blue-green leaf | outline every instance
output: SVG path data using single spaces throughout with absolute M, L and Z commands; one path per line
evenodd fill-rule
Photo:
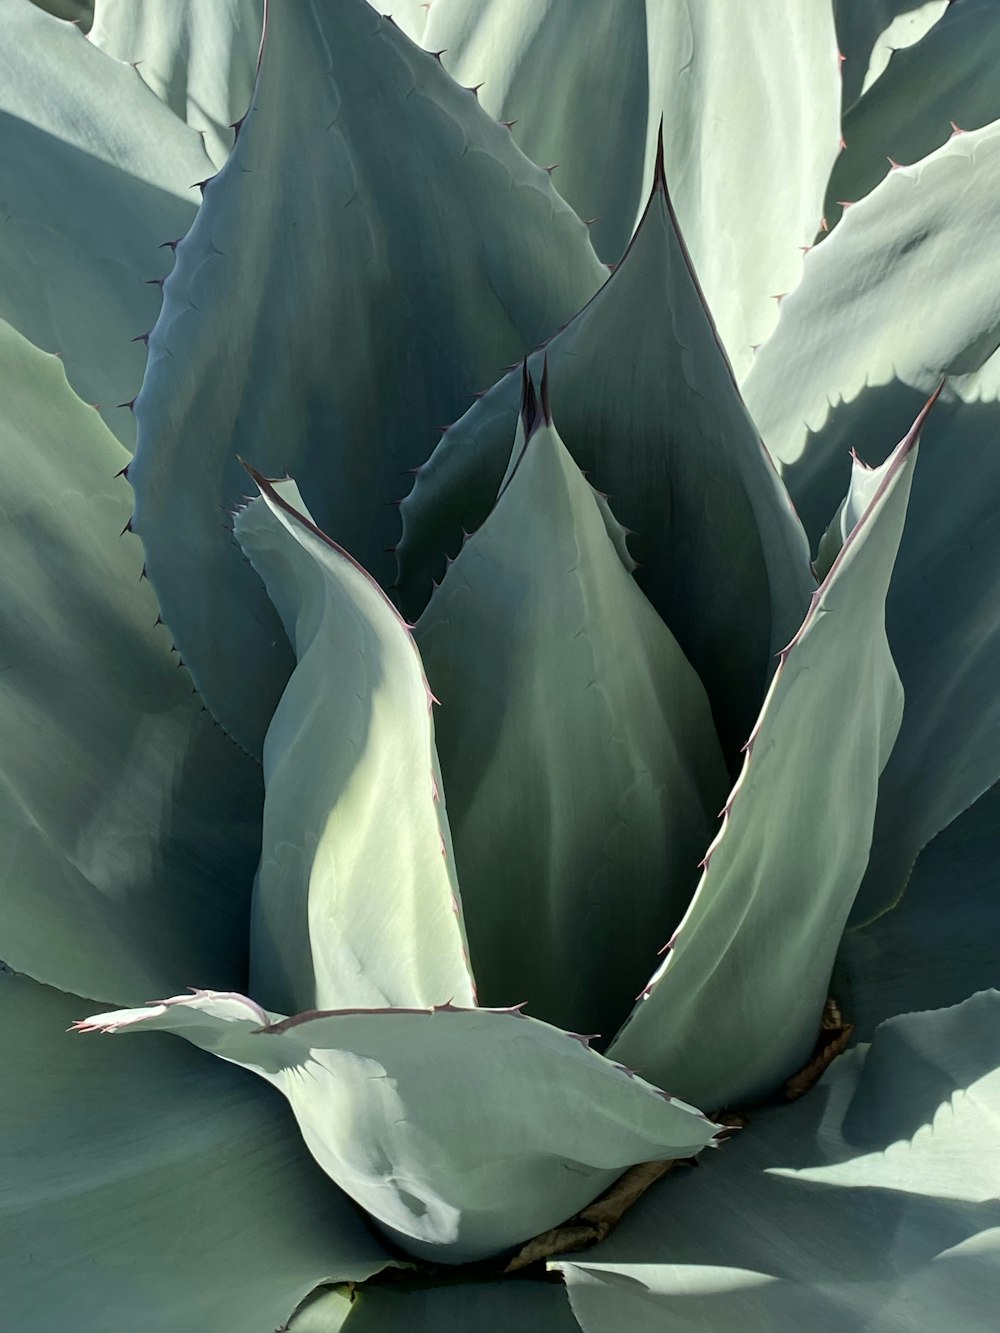
M 28 0 L 4 0 L 0 68 L 0 315 L 39 347 L 62 356 L 70 384 L 85 401 L 98 404 L 103 418 L 128 447 L 134 439 L 134 423 L 125 406 L 136 395 L 146 358 L 142 338 L 152 326 L 160 306 L 158 285 L 170 262 L 169 243 L 185 232 L 194 218 L 199 195 L 193 184 L 212 170 L 199 136 L 175 117 L 144 84 L 137 71 L 99 52 L 75 25 L 50 17 Z
M 295 508 L 301 503 L 294 486 L 254 476 L 263 494 L 237 518 L 237 537 L 269 591 L 294 646 L 298 663 L 268 729 L 264 752 L 265 800 L 262 859 L 256 880 L 251 948 L 251 985 L 255 996 L 271 1009 L 292 1013 L 310 1009 L 475 1004 L 475 992 L 467 959 L 458 888 L 434 742 L 432 697 L 412 635 L 377 584 Z
M 639 563 L 638 582 L 705 684 L 726 755 L 732 757 L 749 734 L 778 651 L 797 629 L 815 584 L 808 563 L 804 537 L 736 388 L 679 232 L 661 169 L 642 222 L 624 259 L 604 289 L 546 346 L 553 412 L 566 446 L 593 485 L 609 494 L 616 517 L 632 532 L 628 547 Z M 509 460 L 521 388 L 520 373 L 512 373 L 489 392 L 444 436 L 402 507 L 404 530 L 399 552 L 401 597 L 408 614 L 420 613 L 448 555 L 483 521 L 495 498 Z M 529 362 L 536 379 L 541 370 L 541 350 Z
M 144 1043 L 84 1042 L 65 1030 L 90 1002 L 0 971 L 0 1057 L 5 1075 L 0 1083 L 0 1179 L 0 1283 L 6 1327 L 38 1333 L 105 1333 L 141 1329 L 143 1333 L 271 1333 L 318 1282 L 360 1280 L 394 1263 L 352 1204 L 310 1161 L 299 1140 L 292 1117 L 277 1097 L 248 1075 L 166 1036 L 153 1035 Z
M 886 432 L 901 431 L 941 374 L 951 375 L 927 430 L 896 571 L 887 600 L 887 626 L 907 701 L 900 738 L 882 780 L 870 868 L 856 904 L 854 921 L 867 921 L 899 898 L 920 848 L 1000 778 L 997 676 L 1000 666 L 1000 610 L 993 592 L 1000 574 L 1000 541 L 991 498 L 1000 479 L 1000 431 L 1000 295 L 975 258 L 990 255 L 990 236 L 1000 237 L 995 178 L 1000 165 L 999 123 L 955 138 L 916 167 L 897 170 L 846 215 L 829 239 L 808 257 L 803 285 L 786 301 L 778 331 L 762 351 L 746 387 L 750 404 L 809 530 L 816 539 L 847 488 L 851 447 L 871 465 L 883 461 Z M 934 319 L 922 317 L 930 299 Z
M 688 1156 L 710 1143 L 717 1128 L 691 1107 L 676 1101 L 587 1048 L 586 1042 L 508 1009 L 357 1010 L 306 1013 L 280 1021 L 243 996 L 204 991 L 144 1008 L 96 1015 L 77 1024 L 84 1031 L 170 1030 L 271 1082 L 289 1099 L 309 1149 L 323 1168 L 397 1242 L 416 1255 L 446 1263 L 464 1263 L 497 1254 L 566 1219 L 603 1191 L 626 1167 L 641 1161 Z
M 787 646 L 746 750 L 743 770 L 725 806 L 722 828 L 705 856 L 703 880 L 661 966 L 609 1053 L 702 1106 L 740 1105 L 769 1095 L 806 1061 L 814 1045 L 837 945 L 866 866 L 879 778 L 898 731 L 904 700 L 885 635 L 884 602 L 904 522 L 920 426 L 930 404 L 885 464 L 871 500 L 816 595 L 802 627 Z
M 415 628 L 416 637 L 439 707 L 437 718 L 438 745 L 480 998 L 489 1005 L 525 1000 L 532 1015 L 572 1030 L 612 1035 L 648 975 L 650 941 L 665 937 L 678 924 L 697 881 L 697 864 L 726 791 L 727 775 L 703 687 L 670 633 L 621 563 L 593 494 L 552 425 L 540 413 L 515 442 L 512 471 L 487 522 L 466 542 Z
M 317 522 L 381 580 L 391 581 L 403 471 L 422 462 L 442 425 L 474 394 L 587 300 L 605 275 L 581 222 L 470 93 L 456 86 L 435 61 L 361 0 L 270 5 L 259 80 L 234 150 L 220 174 L 207 184 L 197 223 L 178 249 L 162 315 L 150 340 L 150 363 L 137 405 L 136 521 L 163 614 L 212 713 L 247 749 L 259 754 L 268 722 L 294 662 L 278 618 L 227 529 L 224 511 L 234 509 L 246 484 L 237 453 L 266 474 L 293 473 Z
M 105 0 L 96 0 L 90 42 L 118 60 L 136 65 L 143 80 L 176 114 L 203 135 L 206 150 L 216 167 L 222 166 L 234 142 L 234 128 L 247 110 L 253 88 L 265 0 Z
M 0 898 L 0 950 L 8 963 L 46 983 L 116 1004 L 134 1003 L 209 975 L 221 984 L 244 985 L 250 892 L 259 843 L 260 779 L 258 768 L 210 721 L 171 648 L 142 573 L 141 553 L 133 537 L 120 534 L 129 517 L 128 486 L 117 476 L 130 458 L 93 410 L 73 395 L 59 359 L 41 352 L 0 322 L 0 468 L 0 557 L 6 585 L 0 616 L 0 836 L 3 888 Z
M 963 131 L 978 129 L 1000 116 L 1000 89 L 994 76 L 1000 57 L 1000 4 L 995 0 L 966 0 L 949 6 L 921 40 L 893 52 L 885 72 L 844 117 L 843 127 L 846 149 L 839 155 L 831 175 L 824 212 L 829 226 L 834 226 L 842 214 L 842 201 L 855 202 L 877 185 L 894 164 L 913 164 L 944 144 L 958 126 Z
M 1000 788 L 993 788 L 938 836 L 921 853 L 900 902 L 868 925 L 848 930 L 840 946 L 832 989 L 845 1015 L 866 1041 L 880 1021 L 900 1013 L 957 1004 L 980 989 L 1000 988 L 1000 951 L 996 946 L 1000 899 L 997 868 L 1000 863 Z
M 763 1111 L 699 1171 L 675 1171 L 631 1209 L 614 1235 L 589 1253 L 553 1264 L 566 1277 L 571 1305 L 584 1333 L 663 1333 L 716 1333 L 725 1328 L 757 1333 L 806 1328 L 827 1333 L 923 1333 L 934 1328 L 976 1333 L 994 1327 L 1000 1292 L 1000 1170 L 993 1147 L 1000 1127 L 1000 1065 L 997 1040 L 1000 994 L 990 991 L 952 1009 L 895 1018 L 878 1029 L 870 1048 L 859 1047 L 836 1060 L 816 1089 L 790 1107 Z
M 843 108 L 848 109 L 878 79 L 890 62 L 893 52 L 917 42 L 934 25 L 949 6 L 952 0 L 832 0 L 837 36 L 843 58 Z
M 480 87 L 482 105 L 511 126 L 514 139 L 535 162 L 555 170 L 556 185 L 581 216 L 592 220 L 596 248 L 605 261 L 618 262 L 641 214 L 653 178 L 660 117 L 667 127 L 667 169 L 681 223 L 721 338 L 739 379 L 750 366 L 753 345 L 764 341 L 777 319 L 776 295 L 790 290 L 799 279 L 802 246 L 810 242 L 821 220 L 823 194 L 839 140 L 840 92 L 834 24 L 829 0 L 759 0 L 736 6 L 729 0 L 606 0 L 582 8 L 578 0 L 433 0 L 422 40 L 462 84 Z M 753 218 L 753 226 L 737 225 L 739 218 Z

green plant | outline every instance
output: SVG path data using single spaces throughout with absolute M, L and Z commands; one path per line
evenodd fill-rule
M 11 1324 L 43 1330 L 419 1329 L 986 1329 L 995 1316 L 999 1179 L 988 1145 L 998 1109 L 996 867 L 1000 628 L 996 487 L 1000 94 L 987 74 L 1000 37 L 996 3 L 700 2 L 452 0 L 398 7 L 409 36 L 361 0 L 272 0 L 263 45 L 257 0 L 98 0 L 90 36 L 21 0 L 2 0 L 0 199 L 0 446 L 4 457 L 0 768 L 3 832 L 3 1290 Z M 151 1033 L 136 1041 L 85 1040 L 67 1029 Z M 842 115 L 838 36 L 854 91 Z M 697 1171 L 697 1154 L 750 1121 Z

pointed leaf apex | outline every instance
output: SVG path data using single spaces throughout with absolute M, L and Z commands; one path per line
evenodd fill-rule
M 528 366 L 528 362 L 525 358 L 522 367 L 522 385 L 521 420 L 526 440 L 530 438 L 536 428 L 539 413 L 538 404 L 535 388 Z
M 657 135 L 657 142 L 653 176 L 653 192 L 659 191 L 665 194 L 667 193 L 667 186 L 664 157 L 663 122 L 663 115 L 661 114 Z

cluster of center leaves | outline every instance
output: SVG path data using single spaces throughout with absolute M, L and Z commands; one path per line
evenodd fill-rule
M 768 1099 L 813 1055 L 834 962 L 850 914 L 867 921 L 899 896 L 919 849 L 997 778 L 995 747 L 973 718 L 991 708 L 1000 627 L 984 603 L 989 561 L 952 596 L 947 565 L 960 509 L 980 541 L 984 503 L 941 500 L 942 451 L 917 467 L 918 442 L 945 373 L 953 377 L 932 417 L 985 452 L 968 404 L 989 398 L 998 318 L 990 288 L 954 292 L 928 345 L 911 334 L 904 293 L 992 217 L 981 174 L 1000 144 L 995 126 L 951 140 L 921 121 L 910 137 L 931 160 L 842 217 L 823 189 L 865 189 L 911 75 L 941 44 L 969 53 L 988 26 L 986 3 L 930 16 L 907 62 L 878 66 L 876 27 L 839 25 L 875 70 L 843 120 L 858 136 L 830 175 L 841 127 L 833 7 L 766 0 L 750 19 L 720 4 L 609 5 L 596 33 L 570 23 L 570 3 L 404 6 L 397 27 L 362 0 L 259 5 L 248 0 L 103 0 L 90 38 L 8 0 L 20 44 L 67 82 L 67 103 L 53 103 L 12 65 L 16 132 L 4 182 L 50 137 L 87 206 L 56 227 L 46 174 L 11 215 L 0 293 L 7 418 L 13 553 L 27 574 L 10 609 L 4 685 L 17 705 L 0 757 L 18 869 L 4 910 L 5 958 L 31 978 L 0 978 L 30 1041 L 66 1009 L 39 981 L 86 996 L 82 1031 L 169 1032 L 279 1089 L 316 1164 L 380 1229 L 377 1243 L 329 1181 L 329 1264 L 295 1240 L 293 1192 L 315 1196 L 235 1112 L 288 1237 L 268 1309 L 320 1282 L 358 1281 L 406 1255 L 448 1266 L 506 1257 L 588 1205 L 634 1164 L 691 1157 L 719 1140 L 712 1114 Z M 909 1019 L 831 1079 L 830 1172 L 858 1136 L 884 1148 L 897 1105 L 873 1131 L 883 1081 L 925 1056 Z M 642 1260 L 612 1247 L 561 1267 L 574 1314 L 526 1286 L 504 1309 L 602 1331 L 623 1314 L 606 1289 Z M 870 329 L 874 290 L 890 340 L 890 434 L 858 387 L 880 355 Z M 587 157 L 598 100 L 578 89 L 612 85 L 616 61 L 633 71 L 618 128 Z M 937 607 L 944 643 L 972 645 L 946 677 L 927 660 L 915 623 Z M 140 537 L 148 580 L 185 671 L 177 672 L 154 635 L 150 597 L 116 531 Z M 162 1068 L 200 1100 L 237 1085 L 174 1052 Z M 728 185 L 750 148 L 781 140 L 787 174 Z M 391 1326 L 397 1291 L 387 1284 L 350 1313 L 351 1328 Z M 133 513 L 119 492 L 82 512 L 75 500 L 117 470 L 131 483 Z M 66 756 L 78 789 L 116 773 L 115 789 L 85 804 L 63 791 Z M 61 304 L 37 300 L 30 274 L 72 275 Z M 74 393 L 125 398 L 111 431 Z M 840 979 L 864 993 L 865 953 L 845 948 Z M 727 238 L 736 205 L 755 215 L 759 243 Z M 956 1019 L 936 1018 L 926 1044 L 937 1069 Z M 67 629 L 93 671 L 74 673 L 54 647 Z M 855 413 L 800 438 L 837 394 Z M 340 1326 L 342 1292 L 297 1327 Z M 129 105 L 133 135 L 118 135 L 105 88 Z M 656 1294 L 628 1308 L 635 1328 L 656 1327 Z M 159 286 L 163 309 L 124 355 L 127 321 L 152 319 Z M 233 73 L 224 84 L 200 53 L 225 47 Z M 962 1020 L 984 1031 L 993 1001 L 968 1002 Z M 541 162 L 566 149 L 564 197 Z M 832 227 L 774 320 L 812 239 Z M 950 761 L 941 783 L 915 776 L 939 755 Z M 856 427 L 870 462 L 839 447 Z M 34 615 L 63 579 L 56 617 Z M 178 1129 L 166 1124 L 158 1149 L 169 1161 Z M 492 88 L 461 86 L 488 62 Z M 762 72 L 739 85 L 749 45 Z M 64 373 L 28 340 L 63 351 Z M 126 381 L 149 348 L 140 392 Z

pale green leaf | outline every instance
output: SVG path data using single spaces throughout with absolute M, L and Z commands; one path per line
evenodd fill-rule
M 0 972 L 0 1056 L 5 1074 L 0 1083 L 0 1179 L 0 1280 L 5 1328 L 31 1333 L 103 1333 L 142 1329 L 142 1333 L 271 1333 L 318 1282 L 360 1280 L 394 1262 L 351 1203 L 308 1159 L 287 1109 L 274 1094 L 248 1075 L 165 1036 L 153 1035 L 144 1043 L 85 1042 L 65 1030 L 91 1002 Z
M 526 1000 L 532 1015 L 580 1032 L 613 1034 L 649 973 L 650 943 L 666 936 L 680 920 L 696 884 L 698 860 L 726 791 L 727 775 L 703 687 L 671 635 L 621 563 L 594 497 L 552 425 L 539 416 L 515 442 L 512 473 L 487 521 L 466 543 L 416 626 L 416 638 L 440 709 L 437 718 L 438 745 L 480 998 L 491 1005 Z
M 832 171 L 824 212 L 831 228 L 841 217 L 841 201 L 857 201 L 879 183 L 894 164 L 913 164 L 944 144 L 959 126 L 964 131 L 980 128 L 1000 116 L 1000 88 L 994 75 L 1000 61 L 1000 4 L 995 0 L 966 0 L 951 6 L 920 41 L 894 52 L 885 72 L 844 117 L 843 128 L 846 145 Z
M 817 1088 L 790 1107 L 763 1110 L 698 1171 L 675 1171 L 631 1209 L 614 1235 L 591 1252 L 555 1264 L 567 1280 L 572 1307 L 584 1333 L 712 1333 L 732 1329 L 755 1333 L 807 1328 L 812 1333 L 983 1333 L 994 1326 L 1000 1293 L 1000 1170 L 993 1146 L 1000 1131 L 1000 1065 L 997 1040 L 1000 995 L 991 991 L 950 1010 L 906 1015 L 880 1026 L 870 1048 L 860 1047 L 836 1060 Z
M 77 26 L 54 19 L 27 0 L 4 0 L 0 75 L 0 316 L 41 348 L 62 356 L 70 383 L 84 400 L 99 405 L 103 418 L 129 447 L 135 436 L 131 414 L 121 407 L 137 393 L 146 359 L 141 336 L 151 328 L 160 306 L 159 281 L 171 262 L 169 250 L 161 247 L 184 233 L 193 221 L 199 196 L 194 184 L 212 169 L 198 135 L 182 123 L 150 92 L 134 69 L 117 63 L 93 47 Z
M 866 197 L 852 206 L 830 237 L 807 256 L 802 284 L 783 301 L 780 326 L 759 352 L 743 390 L 747 405 L 791 492 L 806 529 L 816 540 L 846 491 L 850 470 L 847 448 L 853 444 L 867 459 L 872 448 L 884 448 L 884 436 L 861 411 L 867 391 L 885 389 L 880 407 L 883 414 L 893 385 L 899 398 L 909 389 L 927 396 L 944 375 L 963 376 L 978 371 L 1000 344 L 1000 287 L 985 279 L 994 239 L 1000 240 L 1000 208 L 994 183 L 1000 166 L 1000 123 L 953 138 L 923 162 L 893 171 Z M 855 435 L 845 443 L 823 427 L 845 413 L 849 408 Z
M 987 276 L 992 236 L 1000 242 L 1000 214 L 995 183 L 1000 166 L 1000 123 L 953 139 L 918 166 L 896 171 L 848 212 L 829 239 L 808 257 L 804 284 L 786 301 L 777 335 L 762 349 L 746 388 L 750 405 L 810 533 L 816 538 L 847 490 L 850 447 L 873 465 L 883 460 L 886 438 L 905 428 L 923 397 L 946 372 L 951 376 L 927 429 L 907 525 L 886 608 L 889 638 L 907 698 L 901 735 L 882 779 L 871 864 L 855 908 L 855 921 L 869 920 L 899 897 L 920 848 L 1000 778 L 996 679 L 1000 666 L 1000 612 L 994 592 L 1000 573 L 1000 544 L 993 500 L 1000 477 L 1000 355 L 1000 293 Z
M 256 882 L 251 947 L 251 987 L 269 1009 L 292 1013 L 313 1009 L 474 1004 L 475 992 L 467 961 L 458 890 L 434 742 L 432 699 L 413 637 L 376 583 L 295 508 L 301 502 L 294 487 L 255 476 L 263 496 L 237 518 L 236 535 L 280 612 L 298 661 L 269 727 L 264 749 L 265 799 L 262 858 Z
M 593 485 L 608 493 L 617 518 L 632 532 L 628 546 L 638 562 L 637 580 L 706 686 L 724 751 L 731 759 L 750 732 L 778 651 L 799 626 L 814 585 L 801 530 L 739 395 L 688 259 L 661 174 L 629 251 L 604 289 L 546 346 L 553 412 L 566 446 Z M 444 436 L 402 507 L 404 531 L 400 547 L 400 592 L 407 614 L 420 613 L 446 559 L 488 514 L 508 464 L 520 394 L 520 375 L 512 373 L 475 404 Z M 536 377 L 541 368 L 541 350 L 530 362 Z
M 893 52 L 919 41 L 948 8 L 951 0 L 832 0 L 837 36 L 843 58 L 843 108 L 847 109 L 878 79 L 890 62 Z
M 426 25 L 429 10 L 432 0 L 368 0 L 379 13 L 392 17 L 398 27 L 415 42 L 420 41 Z
M 0 557 L 6 581 L 0 621 L 0 838 L 3 890 L 0 899 L 0 947 L 7 962 L 42 981 L 113 1003 L 134 1003 L 209 976 L 223 984 L 244 985 L 252 871 L 259 847 L 260 781 L 258 768 L 225 737 L 203 710 L 156 619 L 156 603 L 140 578 L 142 557 L 134 537 L 119 535 L 129 516 L 128 487 L 116 474 L 129 458 L 93 409 L 80 402 L 67 384 L 61 363 L 0 322 L 0 467 Z
M 177 253 L 137 410 L 136 521 L 163 613 L 212 712 L 245 747 L 259 753 L 268 722 L 292 667 L 292 655 L 261 584 L 226 531 L 222 510 L 235 508 L 245 484 L 237 452 L 266 474 L 293 473 L 317 522 L 386 584 L 400 520 L 392 505 L 406 489 L 404 470 L 422 462 L 445 423 L 481 388 L 588 299 L 604 277 L 583 225 L 468 91 L 456 87 L 437 63 L 361 0 L 270 5 L 260 76 L 234 151 L 207 190 L 196 224 Z
M 511 1011 L 451 1008 L 304 1013 L 280 1022 L 244 996 L 204 991 L 144 1008 L 97 1015 L 78 1024 L 83 1031 L 169 1030 L 258 1074 L 281 1090 L 291 1103 L 307 1146 L 320 1164 L 394 1240 L 416 1256 L 452 1264 L 481 1259 L 503 1251 L 572 1215 L 606 1188 L 627 1166 L 641 1161 L 690 1155 L 710 1142 L 717 1128 L 698 1112 L 610 1063 L 573 1036 Z
M 555 184 L 582 217 L 595 218 L 592 234 L 602 259 L 617 263 L 641 213 L 653 176 L 658 124 L 664 118 L 667 168 L 678 214 L 724 345 L 739 379 L 750 366 L 753 346 L 766 338 L 777 319 L 775 297 L 796 285 L 801 267 L 800 247 L 810 242 L 820 222 L 824 190 L 838 145 L 840 100 L 836 39 L 830 0 L 761 0 L 735 5 L 729 0 L 608 0 L 588 7 L 574 0 L 433 0 L 423 41 L 463 85 L 482 85 L 479 97 L 486 109 L 512 125 L 513 138 L 539 166 L 557 165 Z
M 136 65 L 143 80 L 178 117 L 203 134 L 206 150 L 216 167 L 222 166 L 235 140 L 232 126 L 244 116 L 252 95 L 265 0 L 127 0 L 96 0 L 90 40 L 114 59 Z
M 684 1096 L 708 1107 L 735 1106 L 769 1095 L 807 1061 L 815 1042 L 837 945 L 866 866 L 879 778 L 899 729 L 903 697 L 884 631 L 884 601 L 903 526 L 922 417 L 883 466 L 873 498 L 818 591 L 802 627 L 785 650 L 746 751 L 744 767 L 726 805 L 722 827 L 705 857 L 703 880 L 659 970 L 609 1052 Z

